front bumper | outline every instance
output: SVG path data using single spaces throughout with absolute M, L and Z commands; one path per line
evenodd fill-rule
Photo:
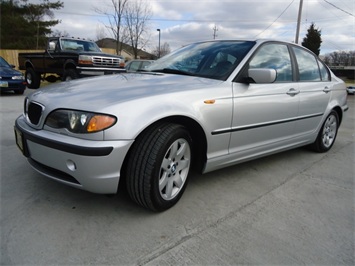
M 81 76 L 85 77 L 92 76 L 104 75 L 113 74 L 117 74 L 126 72 L 127 71 L 123 68 L 112 68 L 94 67 L 82 67 L 78 66 L 77 69 L 80 75 Z
M 14 127 L 17 145 L 26 157 L 31 166 L 41 174 L 64 184 L 91 192 L 103 194 L 112 194 L 117 192 L 121 169 L 125 156 L 134 140 L 102 141 L 84 140 L 43 130 L 36 130 L 28 126 L 23 116 L 20 116 L 16 121 Z
M 17 80 L 19 81 L 13 80 L 1 80 L 0 83 L 0 90 L 3 91 L 22 91 L 26 89 L 26 82 L 23 80 Z

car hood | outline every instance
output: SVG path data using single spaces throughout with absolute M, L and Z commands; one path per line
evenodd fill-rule
M 169 94 L 214 86 L 215 86 L 223 81 L 197 77 L 171 74 L 149 73 L 140 74 L 139 73 L 112 75 L 74 80 L 53 85 L 39 90 L 35 92 L 30 96 L 33 100 L 53 109 L 62 108 L 69 108 L 94 111 L 122 102 L 134 100 L 140 98 L 150 97 L 156 95 Z
M 14 76 L 18 76 L 22 75 L 22 73 L 18 71 L 11 68 L 5 67 L 0 67 L 0 76 L 9 77 Z

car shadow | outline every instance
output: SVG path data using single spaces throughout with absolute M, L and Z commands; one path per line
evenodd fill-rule
M 23 96 L 23 94 L 16 94 L 15 92 L 11 91 L 0 91 L 0 95 L 3 97 L 8 97 L 19 96 Z

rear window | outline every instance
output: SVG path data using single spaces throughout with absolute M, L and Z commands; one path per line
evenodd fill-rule
M 320 71 L 318 65 L 318 61 L 314 55 L 303 49 L 298 47 L 292 47 L 293 50 L 295 54 L 298 66 L 299 74 L 299 80 L 302 81 L 321 81 Z

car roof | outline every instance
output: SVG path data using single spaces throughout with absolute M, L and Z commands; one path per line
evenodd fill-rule
M 196 43 L 213 42 L 228 42 L 245 41 L 254 42 L 258 43 L 273 42 L 277 42 L 291 44 L 299 46 L 301 45 L 289 41 L 277 39 L 262 39 L 244 38 L 240 38 L 238 39 L 208 39 L 203 41 L 193 42 Z

